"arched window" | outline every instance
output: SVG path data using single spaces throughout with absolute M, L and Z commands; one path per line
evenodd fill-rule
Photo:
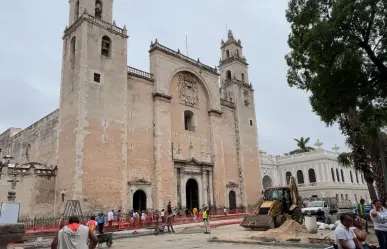
M 75 3 L 74 10 L 75 10 L 74 13 L 74 21 L 76 21 L 78 19 L 79 15 L 79 0 Z
M 337 168 L 336 170 L 336 173 L 337 181 L 340 182 L 339 172 Z
M 236 50 L 237 57 L 239 57 L 239 49 Z
M 101 19 L 102 17 L 102 12 L 103 8 L 102 1 L 100 0 L 96 0 L 95 5 L 95 17 Z
M 288 173 L 287 171 L 285 177 L 286 175 L 286 184 L 288 185 L 289 184 L 291 175 L 292 175 L 291 172 L 288 171 Z
M 229 69 L 226 73 L 226 78 L 227 80 L 231 80 L 231 72 Z
M 29 163 L 30 160 L 30 154 L 31 146 L 29 143 L 26 148 L 26 158 Z
M 331 171 L 332 181 L 335 182 L 335 176 L 333 168 L 331 168 Z
M 344 173 L 342 168 L 341 170 L 341 178 L 342 182 L 345 182 Z
M 226 50 L 226 59 L 230 58 L 230 54 L 229 50 Z
M 192 111 L 188 110 L 184 111 L 184 122 L 185 130 L 188 131 L 195 131 L 194 119 L 194 115 Z
M 298 170 L 297 173 L 297 178 L 298 184 L 304 184 L 304 176 L 302 171 L 300 170 Z
M 103 56 L 110 57 L 111 51 L 111 39 L 107 36 L 103 36 L 102 39 L 101 49 L 101 53 Z
M 355 174 L 357 183 L 359 183 L 358 172 L 356 170 Z
M 308 170 L 309 182 L 312 183 L 316 183 L 316 179 L 315 170 L 311 168 L 311 169 Z
M 352 184 L 353 182 L 353 178 L 352 171 L 350 171 L 350 178 Z
M 70 59 L 72 62 L 75 58 L 76 48 L 76 38 L 77 37 L 73 36 L 70 43 Z
M 243 83 L 245 80 L 245 78 L 244 80 L 245 76 L 244 73 L 241 73 L 241 79 Z
M 364 180 L 365 182 L 364 177 L 364 176 L 365 175 L 361 174 L 361 180 L 364 185 Z

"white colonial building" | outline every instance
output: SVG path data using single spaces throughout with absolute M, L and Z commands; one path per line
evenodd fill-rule
M 280 156 L 267 155 L 266 152 L 261 151 L 261 170 L 263 189 L 274 186 L 282 186 L 287 185 L 289 176 L 294 176 L 298 184 L 299 193 L 302 198 L 307 198 L 316 195 L 319 197 L 335 197 L 340 201 L 350 200 L 352 202 L 357 202 L 362 198 L 369 201 L 369 195 L 367 186 L 363 176 L 360 172 L 357 172 L 350 168 L 344 168 L 339 165 L 337 161 L 338 152 L 338 147 L 335 146 L 333 151 L 318 149 L 314 151 L 299 154 Z

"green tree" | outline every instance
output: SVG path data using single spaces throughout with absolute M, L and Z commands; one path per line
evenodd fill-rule
M 377 195 L 374 186 L 373 187 L 374 179 L 373 172 L 371 171 L 371 167 L 367 163 L 367 167 L 361 169 L 361 165 L 357 164 L 354 162 L 359 160 L 354 157 L 356 153 L 350 152 L 343 152 L 338 155 L 337 160 L 338 162 L 342 167 L 351 168 L 362 173 L 363 173 L 365 181 L 366 181 L 370 196 L 371 200 L 375 200 L 377 199 Z
M 288 153 L 291 154 L 289 155 L 295 154 L 307 152 L 315 150 L 314 149 L 314 148 L 307 145 L 310 140 L 310 137 L 306 138 L 302 137 L 299 139 L 293 139 L 297 142 L 297 146 L 298 148 Z
M 349 140 L 353 153 L 354 164 L 363 169 L 371 165 L 366 159 L 371 156 L 372 164 L 372 170 L 375 176 L 379 172 L 375 180 L 378 187 L 379 197 L 387 197 L 384 182 L 381 177 L 380 153 L 376 153 L 369 140 L 376 140 L 375 131 L 379 132 L 387 108 L 387 37 L 385 33 L 387 26 L 387 0 L 289 0 L 289 7 L 286 12 L 286 17 L 291 26 L 291 32 L 288 41 L 291 51 L 285 58 L 289 67 L 287 77 L 289 85 L 310 92 L 310 102 L 314 112 L 328 125 L 338 122 L 343 133 Z

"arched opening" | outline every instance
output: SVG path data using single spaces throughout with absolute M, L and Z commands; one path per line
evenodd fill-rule
M 230 54 L 229 50 L 226 50 L 226 57 L 227 59 L 230 58 Z
M 345 182 L 344 174 L 343 169 L 339 170 L 341 171 L 341 181 L 344 182 Z
M 65 200 L 65 193 L 61 193 L 61 200 L 63 204 Z
M 353 178 L 352 171 L 350 171 L 350 178 L 352 184 L 353 182 Z
M 331 171 L 332 181 L 335 182 L 335 177 L 333 168 L 331 168 Z
M 339 172 L 337 168 L 336 170 L 336 173 L 337 181 L 340 182 Z
M 298 170 L 297 173 L 297 178 L 298 184 L 304 184 L 304 176 L 302 171 L 300 170 Z
M 267 175 L 265 175 L 262 180 L 263 188 L 266 189 L 272 187 L 273 187 L 273 185 L 271 177 Z
M 236 201 L 236 195 L 234 191 L 232 189 L 229 193 L 229 209 L 231 210 L 235 210 L 237 208 Z
M 359 183 L 358 172 L 356 170 L 355 174 L 356 178 L 356 182 Z
M 236 50 L 237 57 L 239 57 L 239 49 Z
M 76 38 L 77 37 L 73 36 L 70 43 L 70 54 L 71 52 L 70 57 L 70 58 L 72 62 L 75 58 L 76 48 Z
M 111 39 L 107 36 L 103 36 L 102 39 L 101 49 L 101 53 L 103 56 L 110 57 L 111 51 Z
M 30 160 L 30 154 L 31 146 L 32 145 L 28 144 L 26 150 L 26 158 L 29 163 Z
M 133 195 L 133 209 L 134 211 L 138 211 L 143 212 L 141 211 L 147 210 L 146 202 L 147 200 L 146 194 L 145 192 L 141 190 L 137 190 Z
M 309 180 L 310 183 L 314 183 L 318 182 L 316 180 L 315 170 L 311 168 L 311 169 L 308 170 L 308 174 Z
M 231 73 L 231 72 L 229 69 L 226 73 L 226 80 L 231 80 L 231 76 L 232 78 Z
M 102 1 L 100 0 L 96 0 L 95 5 L 95 17 L 101 19 L 102 17 L 102 9 L 103 11 Z
M 364 185 L 364 180 L 365 182 L 363 174 L 361 174 L 361 180 Z
M 245 77 L 244 73 L 241 73 L 241 78 L 242 82 L 245 82 Z
M 288 185 L 290 181 L 290 177 L 292 176 L 291 172 L 288 171 L 288 173 L 287 171 L 285 177 L 286 175 L 286 184 Z
M 188 131 L 195 131 L 194 119 L 194 115 L 192 111 L 188 110 L 184 111 L 184 122 L 185 130 Z
M 74 21 L 76 21 L 78 19 L 79 15 L 79 1 L 80 0 L 76 1 L 74 8 Z
M 190 210 L 192 210 L 194 207 L 199 208 L 199 192 L 198 183 L 193 179 L 189 179 L 186 184 L 186 207 Z

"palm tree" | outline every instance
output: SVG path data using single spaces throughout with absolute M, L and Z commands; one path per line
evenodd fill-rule
M 373 174 L 368 164 L 366 167 L 358 167 L 362 164 L 356 163 L 358 164 L 355 164 L 355 160 L 357 162 L 362 161 L 358 155 L 356 159 L 355 153 L 351 152 L 343 152 L 338 155 L 337 160 L 339 164 L 343 167 L 348 168 L 354 168 L 354 170 L 359 171 L 363 173 L 365 181 L 366 181 L 370 196 L 371 200 L 375 200 L 377 199 L 377 195 L 375 189 L 373 185 L 374 181 Z M 362 154 L 364 153 L 360 153 L 358 154 Z
M 297 143 L 298 149 L 292 150 L 294 151 L 289 152 L 290 155 L 295 154 L 297 154 L 311 151 L 316 150 L 313 147 L 307 146 L 307 144 L 310 140 L 310 137 L 306 138 L 302 137 L 299 139 L 294 139 Z

